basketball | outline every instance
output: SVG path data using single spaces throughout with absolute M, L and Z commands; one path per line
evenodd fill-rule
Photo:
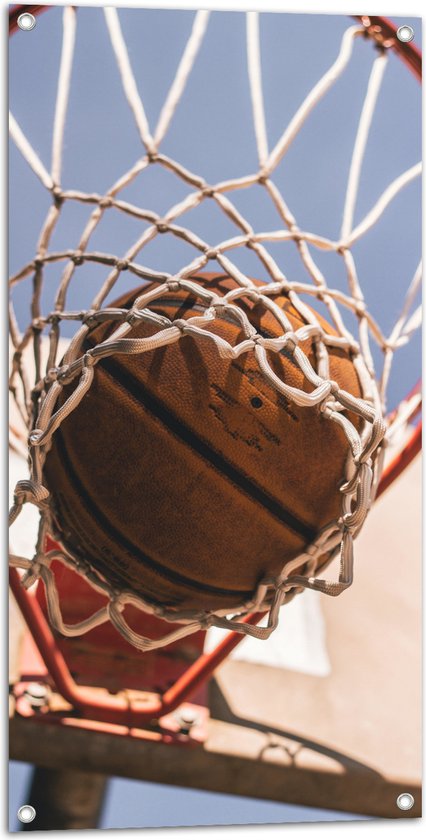
M 113 355 L 97 363 L 93 384 L 77 408 L 63 422 L 54 435 L 45 465 L 45 480 L 51 493 L 55 520 L 62 543 L 77 557 L 85 558 L 114 585 L 132 591 L 149 601 L 170 607 L 210 609 L 233 607 L 250 598 L 261 579 L 279 574 L 285 562 L 297 556 L 313 540 L 318 530 L 341 513 L 340 487 L 349 446 L 339 427 L 324 418 L 319 410 L 293 405 L 265 380 L 252 353 L 246 353 L 231 361 L 221 358 L 213 342 L 184 336 L 176 344 L 136 355 Z M 173 320 L 198 315 L 202 304 L 182 289 L 164 294 L 152 303 L 152 310 Z M 330 350 L 330 377 L 350 393 L 360 394 L 356 374 L 350 359 L 339 349 Z M 292 386 L 312 390 L 289 351 L 270 353 L 270 363 L 276 375 Z M 242 307 L 259 333 L 265 336 L 279 336 L 279 324 L 262 303 L 241 302 Z M 230 277 L 206 273 L 193 280 L 222 295 L 237 285 Z M 232 320 L 216 319 L 214 330 L 231 344 L 241 340 L 240 329 Z M 97 327 L 88 334 L 86 350 L 107 338 L 113 327 L 110 322 Z M 295 329 L 304 323 L 286 296 L 275 296 L 275 301 L 285 311 Z M 137 339 L 154 333 L 159 329 L 139 320 L 128 335 Z M 138 289 L 114 302 L 113 307 L 130 308 L 143 289 Z M 315 368 L 314 348 L 305 340 L 302 348 Z M 71 392 L 69 385 L 63 391 L 63 401 Z M 327 332 L 334 331 L 320 319 Z

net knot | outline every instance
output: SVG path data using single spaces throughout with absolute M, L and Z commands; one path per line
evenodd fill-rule
M 166 287 L 167 286 L 168 291 L 173 292 L 179 292 L 180 290 L 180 282 L 178 278 L 170 277 L 172 278 L 168 278 L 165 282 Z
M 187 332 L 188 326 L 187 322 L 183 319 L 177 319 L 173 321 L 173 326 L 178 328 L 182 333 L 183 333 Z
M 83 366 L 89 368 L 94 366 L 96 362 L 96 360 L 90 351 L 89 351 L 84 354 L 83 359 Z
M 169 227 L 168 223 L 164 220 L 160 219 L 155 222 L 155 225 L 158 233 L 163 234 L 167 233 L 169 231 Z
M 28 442 L 30 446 L 37 446 L 44 433 L 43 430 L 39 429 L 36 428 L 31 431 L 28 437 Z
M 216 260 L 218 255 L 218 253 L 217 249 L 209 247 L 207 247 L 204 252 L 207 259 L 208 260 Z
M 355 314 L 360 317 L 364 317 L 366 313 L 367 310 L 366 305 L 364 301 L 356 301 L 354 309 L 355 309 Z
M 129 261 L 126 259 L 118 259 L 116 262 L 116 266 L 117 270 L 121 271 L 125 271 L 128 269 L 129 265 Z
M 55 206 L 58 208 L 63 204 L 64 199 L 61 188 L 60 189 L 59 185 L 55 185 L 52 190 L 52 194 L 54 201 Z
M 199 620 L 200 628 L 204 630 L 207 630 L 214 625 L 214 616 L 209 613 L 204 614 L 206 615 L 201 616 Z
M 32 320 L 31 324 L 31 328 L 33 333 L 38 333 L 42 332 L 44 325 L 41 319 L 40 318 L 36 318 Z
M 58 367 L 53 367 L 48 370 L 46 376 L 44 377 L 44 381 L 47 385 L 48 384 L 52 383 L 58 380 L 59 374 L 62 369 Z
M 71 253 L 70 253 L 69 257 L 74 264 L 75 266 L 79 266 L 83 264 L 84 260 L 84 259 L 83 255 L 81 251 L 76 251 Z
M 125 593 L 119 592 L 116 590 L 111 591 L 110 606 L 114 608 L 120 612 L 123 612 L 125 608 Z
M 24 589 L 27 590 L 29 589 L 39 580 L 43 563 L 36 560 L 32 561 L 31 568 L 26 571 L 21 580 L 21 584 Z
M 32 502 L 36 504 L 40 504 L 46 500 L 49 496 L 49 491 L 42 485 L 30 479 L 23 479 L 25 480 L 18 481 L 15 488 L 14 499 L 15 504 L 20 506 L 27 502 Z
M 363 451 L 353 457 L 353 463 L 359 473 L 363 465 L 372 466 L 372 462 L 371 457 Z
M 337 397 L 339 396 L 340 388 L 337 382 L 333 380 L 329 380 L 328 383 L 330 388 L 330 392 L 333 396 Z
M 58 325 L 62 318 L 62 312 L 58 311 L 54 311 L 49 314 L 48 319 L 46 319 L 48 323 L 54 325 Z M 34 319 L 33 324 L 33 328 L 39 329 L 41 326 L 40 321 L 35 321 Z
M 140 316 L 139 311 L 138 309 L 134 308 L 130 309 L 125 319 L 128 324 L 132 326 L 138 321 L 140 320 Z
M 264 185 L 269 181 L 270 173 L 268 169 L 264 168 L 263 167 L 258 174 L 257 180 L 260 185 Z
M 43 267 L 44 263 L 44 258 L 40 255 L 36 255 L 36 256 L 33 261 L 33 266 L 35 271 L 36 270 Z
M 88 310 L 84 315 L 82 319 L 82 324 L 86 325 L 91 327 L 95 325 L 96 321 L 96 319 L 95 314 L 96 316 L 95 310 Z
M 323 414 L 325 418 L 331 418 L 333 414 L 333 410 L 329 402 L 325 402 L 319 406 L 319 411 Z
M 62 386 L 67 384 L 72 381 L 73 376 L 70 372 L 70 365 L 62 365 L 58 370 L 58 381 Z
M 223 317 L 226 313 L 227 305 L 220 299 L 213 301 L 210 307 L 203 313 L 207 316 L 219 317 Z
M 205 184 L 201 189 L 201 191 L 204 197 L 214 197 L 215 193 L 215 189 L 211 185 Z
M 113 202 L 112 198 L 109 196 L 103 196 L 99 201 L 99 207 L 103 209 L 106 209 L 112 206 Z
M 294 353 L 299 344 L 299 339 L 297 335 L 293 332 L 289 331 L 289 332 L 285 333 L 284 337 L 286 344 L 286 348 L 289 352 Z
M 244 296 L 248 298 L 255 304 L 257 304 L 262 301 L 263 296 L 261 292 L 260 293 L 257 289 L 247 288 L 245 289 L 244 290 Z
M 281 279 L 283 280 L 280 280 L 278 286 L 279 284 L 278 294 L 281 294 L 288 295 L 291 290 L 292 292 L 292 287 L 290 283 L 285 279 Z
M 292 584 L 288 583 L 288 577 L 286 576 L 281 579 L 275 586 L 276 591 L 280 593 L 285 592 L 287 592 L 292 588 Z

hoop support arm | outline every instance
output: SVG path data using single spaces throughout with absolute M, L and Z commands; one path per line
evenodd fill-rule
M 103 696 L 90 688 L 78 686 L 73 679 L 62 655 L 56 645 L 54 637 L 38 602 L 22 587 L 19 575 L 15 568 L 9 568 L 10 585 L 16 600 L 54 684 L 59 694 L 86 718 L 133 727 L 141 727 L 172 712 L 191 696 L 212 674 L 244 637 L 235 631 L 231 632 L 208 654 L 202 654 L 162 696 L 150 703 L 134 701 L 130 703 L 125 697 L 107 695 Z M 259 623 L 264 613 L 254 613 L 243 617 L 242 623 Z
M 421 450 L 422 446 L 422 424 L 420 421 L 413 431 L 409 440 L 402 451 L 398 453 L 385 470 L 380 481 L 376 498 L 378 498 L 399 476 Z

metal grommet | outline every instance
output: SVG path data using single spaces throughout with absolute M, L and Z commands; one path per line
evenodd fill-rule
M 407 25 L 401 25 L 397 30 L 397 37 L 401 42 L 406 43 L 411 42 L 414 38 L 414 30 L 411 26 Z
M 36 25 L 36 19 L 34 15 L 28 12 L 23 12 L 25 13 L 20 14 L 17 20 L 17 23 L 20 29 L 24 31 L 28 31 L 33 30 Z
M 402 810 L 409 810 L 413 807 L 414 803 L 414 797 L 409 793 L 401 793 L 397 798 L 396 802 L 398 807 Z
M 23 823 L 29 823 L 34 820 L 36 815 L 36 811 L 34 807 L 30 805 L 24 805 L 19 808 L 17 815 L 18 819 Z

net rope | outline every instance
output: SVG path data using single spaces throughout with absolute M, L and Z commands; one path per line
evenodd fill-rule
M 386 49 L 379 49 L 373 64 L 353 149 L 340 234 L 335 240 L 301 229 L 272 176 L 312 111 L 347 68 L 357 39 L 366 34 L 363 26 L 353 25 L 345 31 L 337 58 L 306 97 L 273 148 L 269 148 L 263 96 L 258 13 L 247 12 L 247 63 L 259 168 L 255 173 L 211 184 L 159 150 L 173 120 L 206 33 L 210 12 L 196 12 L 190 36 L 153 133 L 150 127 L 131 66 L 117 11 L 110 7 L 103 11 L 125 95 L 145 152 L 103 195 L 61 188 L 64 131 L 70 89 L 76 31 L 76 9 L 69 7 L 63 13 L 63 39 L 53 131 L 50 171 L 44 165 L 12 115 L 9 124 L 15 145 L 53 199 L 40 233 L 35 257 L 10 279 L 11 289 L 30 275 L 34 279 L 30 324 L 21 332 L 11 304 L 10 327 L 13 349 L 10 390 L 28 431 L 30 477 L 17 482 L 9 523 L 14 523 L 26 503 L 38 507 L 40 518 L 35 554 L 30 559 L 11 553 L 10 564 L 23 570 L 22 585 L 28 589 L 40 578 L 45 585 L 50 622 L 61 634 L 77 636 L 109 620 L 130 643 L 143 651 L 163 646 L 201 628 L 222 627 L 266 640 L 277 625 L 280 607 L 307 587 L 336 597 L 351 584 L 353 576 L 353 544 L 373 503 L 383 465 L 385 447 L 395 431 L 406 421 L 414 406 L 403 404 L 390 422 L 385 420 L 386 392 L 395 351 L 407 342 L 420 325 L 420 307 L 414 308 L 421 281 L 420 265 L 409 287 L 403 307 L 388 337 L 366 307 L 351 247 L 375 225 L 395 196 L 421 172 L 420 162 L 396 178 L 355 228 L 354 213 L 369 132 L 388 57 Z M 290 401 L 319 411 L 346 434 L 348 452 L 345 481 L 341 489 L 341 516 L 322 530 L 302 554 L 285 564 L 279 576 L 262 580 L 249 601 L 219 612 L 174 609 L 151 604 L 129 591 L 118 591 L 84 560 L 59 547 L 46 551 L 46 537 L 55 534 L 47 490 L 43 483 L 43 466 L 54 432 L 90 390 L 99 361 L 114 354 L 139 354 L 179 342 L 187 336 L 213 344 L 220 357 L 230 361 L 252 353 L 265 380 Z M 176 175 L 190 191 L 163 216 L 120 199 L 120 192 L 150 167 L 162 167 Z M 56 559 L 83 576 L 98 591 L 107 596 L 109 602 L 94 615 L 72 626 L 64 623 L 52 563 Z M 90 250 L 90 240 L 99 223 L 112 207 L 149 225 L 122 257 Z M 154 270 L 138 261 L 146 245 L 160 235 L 181 238 L 194 250 L 194 258 L 174 274 Z M 231 192 L 260 185 L 278 212 L 282 225 L 276 230 L 256 231 L 233 204 Z M 185 226 L 185 214 L 208 201 L 214 202 L 235 227 L 235 236 L 212 245 Z M 48 249 L 63 206 L 72 201 L 89 205 L 89 217 L 77 245 L 71 249 L 53 252 Z M 87 262 L 103 265 L 107 275 L 87 311 L 67 310 L 69 284 Z M 134 632 L 123 615 L 127 603 L 180 626 L 154 641 Z M 155 301 L 167 292 L 187 290 L 204 309 L 199 316 L 171 320 L 155 312 Z M 350 354 L 358 376 L 362 398 L 349 393 L 329 378 L 329 349 L 338 347 Z M 106 307 L 104 302 L 124 270 L 141 280 L 156 284 L 140 294 L 130 309 Z M 290 282 L 266 246 L 292 240 L 311 282 Z M 340 255 L 348 282 L 346 292 L 329 286 L 313 255 L 315 248 Z M 270 355 L 287 350 L 309 383 L 309 391 L 293 387 L 278 377 L 271 367 Z M 244 301 L 261 302 L 276 320 L 279 335 L 273 339 L 259 334 L 240 305 Z M 237 286 L 222 296 L 192 279 L 214 259 Z M 232 256 L 242 248 L 251 248 L 270 280 L 259 288 L 237 266 Z M 41 301 L 45 265 L 63 266 L 53 310 L 43 314 Z M 240 326 L 243 338 L 234 347 L 211 330 L 213 322 L 229 317 Z M 107 322 L 115 325 L 111 336 L 86 352 L 81 351 L 86 336 L 94 326 Z M 337 336 L 326 331 L 301 296 L 324 303 Z M 273 298 L 285 294 L 305 323 L 297 330 Z M 59 353 L 62 322 L 75 321 L 78 327 L 61 362 Z M 339 580 L 330 581 L 318 576 L 340 549 Z M 241 618 L 249 612 L 267 610 L 267 626 L 241 624 Z M 132 327 L 142 321 L 156 328 L 154 336 L 132 339 Z M 383 365 L 380 375 L 375 372 L 371 341 L 383 351 Z M 300 345 L 309 339 L 315 348 L 316 370 Z M 36 376 L 31 382 L 24 358 L 32 347 Z M 344 320 L 345 309 L 356 317 L 357 335 L 353 334 Z M 58 401 L 64 386 L 73 383 L 73 392 L 58 409 Z M 347 419 L 347 410 L 361 418 L 360 431 Z M 48 335 L 47 361 L 42 363 L 42 335 Z

